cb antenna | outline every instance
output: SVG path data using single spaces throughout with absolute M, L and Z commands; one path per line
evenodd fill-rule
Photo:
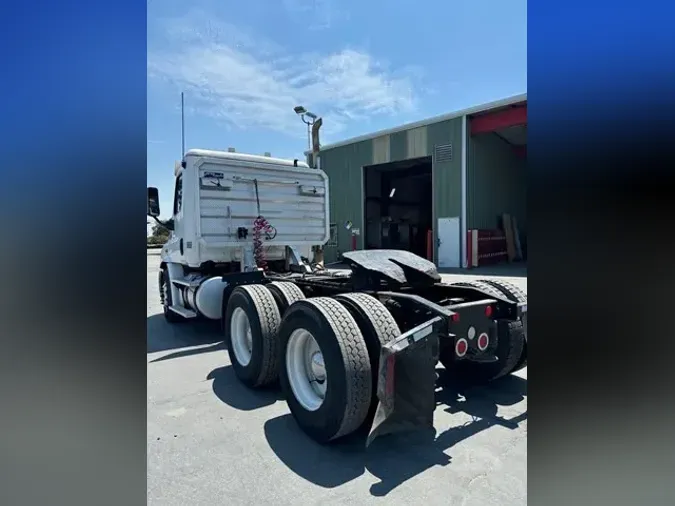
M 184 106 L 184 92 L 181 92 L 181 132 L 182 154 L 181 159 L 182 161 L 185 155 L 185 129 Z

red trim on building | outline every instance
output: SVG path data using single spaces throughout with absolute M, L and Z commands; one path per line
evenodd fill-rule
M 499 111 L 475 117 L 471 119 L 471 135 L 493 132 L 514 126 L 527 125 L 527 104 L 521 106 L 513 107 Z

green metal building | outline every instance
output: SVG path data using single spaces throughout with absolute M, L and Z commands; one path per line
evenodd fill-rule
M 340 253 L 352 250 L 354 238 L 344 223 L 351 222 L 356 229 L 365 229 L 364 168 L 425 157 L 431 160 L 431 176 L 433 219 L 433 259 L 439 266 L 439 244 L 443 241 L 456 242 L 457 265 L 444 265 L 450 267 L 467 267 L 467 229 L 496 229 L 499 214 L 508 213 L 517 218 L 521 236 L 525 237 L 527 228 L 526 205 L 526 121 L 527 95 L 523 94 L 480 106 L 321 147 L 318 164 L 329 176 L 330 201 L 332 236 L 325 249 L 326 262 L 336 261 Z M 441 236 L 439 229 L 444 218 L 453 218 L 458 224 L 449 237 Z M 355 236 L 357 249 L 365 248 L 363 234 Z

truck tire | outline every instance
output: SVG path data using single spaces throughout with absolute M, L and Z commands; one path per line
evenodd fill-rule
M 233 370 L 240 381 L 249 387 L 254 388 L 273 383 L 278 377 L 279 366 L 278 351 L 278 334 L 281 318 L 277 305 L 271 293 L 263 284 L 240 285 L 232 291 L 227 304 L 224 326 L 225 332 L 225 341 Z
M 524 302 L 527 303 L 527 294 L 517 286 L 509 282 L 498 280 L 481 280 L 481 281 L 491 285 L 500 291 L 510 300 L 520 303 Z M 527 340 L 525 340 L 522 353 L 520 358 L 511 372 L 515 372 L 524 368 L 527 366 Z
M 160 300 L 163 308 L 164 316 L 167 322 L 171 323 L 171 324 L 184 322 L 185 318 L 168 308 L 173 304 L 172 299 L 172 294 L 170 289 L 171 283 L 168 270 L 166 267 L 161 267 L 159 274 L 159 282 Z
M 298 301 L 289 308 L 282 321 L 279 335 L 281 346 L 282 365 L 279 376 L 290 410 L 301 429 L 314 440 L 323 444 L 347 435 L 358 429 L 366 419 L 372 398 L 372 374 L 368 349 L 357 323 L 348 311 L 338 301 L 325 297 L 318 297 Z
M 495 362 L 485 363 L 474 362 L 467 360 L 455 360 L 454 347 L 447 344 L 441 346 L 439 359 L 452 375 L 464 380 L 481 383 L 494 380 L 507 375 L 511 372 L 521 357 L 525 339 L 521 321 L 497 321 L 497 343 L 495 353 L 499 359 Z M 496 297 L 503 298 L 503 294 L 491 285 L 475 281 L 467 282 L 453 283 L 453 285 L 477 288 Z
M 302 291 L 298 286 L 290 282 L 278 282 L 274 281 L 265 285 L 269 290 L 274 298 L 282 318 L 289 306 L 299 300 L 305 299 L 304 293 Z
M 367 347 L 371 366 L 373 390 L 370 408 L 367 419 L 374 416 L 378 404 L 377 391 L 377 385 L 381 347 L 400 336 L 400 329 L 394 318 L 384 305 L 379 300 L 372 296 L 364 293 L 347 293 L 333 297 L 348 310 L 358 325 Z

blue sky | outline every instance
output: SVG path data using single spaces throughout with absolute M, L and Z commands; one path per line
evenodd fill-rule
M 324 118 L 321 140 L 324 144 L 521 93 L 527 91 L 527 5 L 525 0 L 399 0 L 395 2 L 378 0 L 248 0 L 244 2 L 205 0 L 147 0 L 148 12 L 148 169 L 148 185 L 159 187 L 163 217 L 167 217 L 171 207 L 174 162 L 180 158 L 180 92 L 185 91 L 186 113 L 186 148 L 224 149 L 234 146 L 238 152 L 263 154 L 266 150 L 279 157 L 300 157 L 307 144 L 305 127 L 291 109 L 299 103 Z

